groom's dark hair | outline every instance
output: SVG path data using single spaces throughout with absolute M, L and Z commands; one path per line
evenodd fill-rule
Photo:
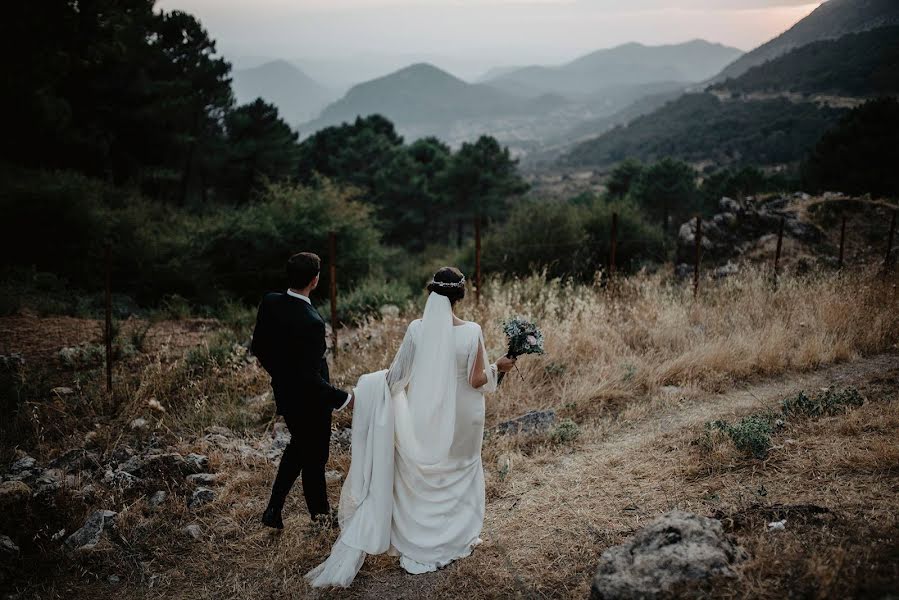
M 464 283 L 457 287 L 449 287 L 436 285 L 440 283 L 458 284 L 463 281 L 464 276 L 458 268 L 452 267 L 443 267 L 436 272 L 431 283 L 428 286 L 427 290 L 447 297 L 454 304 L 465 297 L 465 290 Z
M 321 266 L 321 260 L 319 256 L 313 253 L 305 252 L 301 252 L 290 257 L 287 263 L 287 274 L 289 287 L 300 290 L 306 288 L 319 273 Z

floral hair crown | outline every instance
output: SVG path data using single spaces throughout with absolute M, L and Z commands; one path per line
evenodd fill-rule
M 433 280 L 429 283 L 432 285 L 443 288 L 460 288 L 464 287 L 465 281 L 464 275 L 461 280 L 457 282 L 441 282 Z

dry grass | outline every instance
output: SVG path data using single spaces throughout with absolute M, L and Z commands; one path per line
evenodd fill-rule
M 487 437 L 484 453 L 488 503 L 483 544 L 472 557 L 430 576 L 406 577 L 390 557 L 370 557 L 351 591 L 317 596 L 397 598 L 585 597 L 599 552 L 621 541 L 660 512 L 676 507 L 719 516 L 752 555 L 735 587 L 700 591 L 710 596 L 779 598 L 795 587 L 801 597 L 861 597 L 896 583 L 899 470 L 895 440 L 899 432 L 899 365 L 894 354 L 861 358 L 895 350 L 899 335 L 895 280 L 835 274 L 783 279 L 776 290 L 764 273 L 750 272 L 726 281 L 706 284 L 695 302 L 691 290 L 652 274 L 621 281 L 615 289 L 579 287 L 534 278 L 503 284 L 491 281 L 480 309 L 467 302 L 461 315 L 483 324 L 492 356 L 502 353 L 501 319 L 521 313 L 538 321 L 545 333 L 547 355 L 521 359 L 522 379 L 512 374 L 488 401 L 488 427 L 530 409 L 553 408 L 579 424 L 582 434 L 571 443 L 555 444 L 549 436 Z M 274 536 L 257 525 L 275 468 L 269 462 L 220 450 L 200 438 L 206 425 L 229 425 L 251 446 L 270 433 L 272 412 L 243 402 L 267 388 L 264 375 L 226 335 L 192 357 L 173 361 L 149 353 L 120 366 L 115 415 L 94 424 L 98 411 L 69 412 L 73 423 L 28 449 L 44 460 L 80 441 L 98 423 L 96 442 L 105 453 L 124 444 L 158 443 L 183 452 L 204 451 L 220 476 L 216 501 L 195 511 L 186 508 L 182 481 L 153 481 L 154 488 L 172 491 L 162 510 L 149 510 L 143 492 L 103 491 L 92 505 L 65 502 L 52 514 L 29 515 L 28 528 L 76 527 L 92 509 L 114 507 L 119 510 L 118 535 L 87 556 L 69 557 L 40 533 L 27 545 L 16 587 L 39 597 L 305 597 L 311 594 L 301 575 L 324 558 L 336 535 L 311 533 L 300 493 L 288 499 L 286 532 Z M 726 449 L 704 454 L 692 443 L 705 420 L 736 418 L 775 404 L 787 394 L 836 382 L 857 384 L 869 401 L 846 415 L 799 423 L 782 433 L 767 460 L 748 459 Z M 405 318 L 371 323 L 342 335 L 343 344 L 333 370 L 338 384 L 349 385 L 362 373 L 387 367 L 405 330 Z M 153 432 L 136 436 L 122 426 L 140 414 L 151 419 Z M 780 510 L 788 517 L 788 530 L 772 536 L 763 528 Z M 84 403 L 100 395 L 96 381 L 78 389 Z M 335 451 L 330 468 L 347 471 L 349 455 Z M 199 523 L 204 534 L 195 542 L 181 531 L 189 523 Z M 825 507 L 821 514 L 786 507 L 804 504 Z M 168 409 L 157 414 L 146 407 L 154 397 Z M 350 415 L 340 414 L 337 425 L 348 425 Z M 106 580 L 112 573 L 122 578 L 117 585 Z M 340 483 L 330 484 L 335 501 Z

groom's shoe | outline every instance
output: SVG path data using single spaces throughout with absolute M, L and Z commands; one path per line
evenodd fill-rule
M 280 509 L 270 506 L 265 511 L 260 521 L 266 526 L 277 529 L 283 529 L 284 526 Z

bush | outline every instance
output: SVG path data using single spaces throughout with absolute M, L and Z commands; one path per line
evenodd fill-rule
M 554 444 L 559 445 L 566 444 L 572 442 L 578 438 L 580 434 L 580 430 L 577 424 L 569 419 L 565 419 L 556 426 L 551 433 L 551 440 Z
M 359 324 L 367 318 L 379 315 L 381 307 L 385 305 L 394 305 L 402 309 L 409 302 L 412 292 L 404 283 L 387 281 L 382 278 L 371 277 L 364 280 L 347 294 L 338 295 L 337 311 L 339 322 L 346 324 Z M 326 306 L 319 310 L 326 319 L 330 320 L 330 307 Z
M 860 393 L 853 387 L 839 389 L 835 388 L 829 388 L 823 392 L 813 397 L 807 396 L 803 391 L 782 401 L 782 411 L 785 417 L 794 416 L 817 417 L 825 415 L 833 415 L 845 413 L 852 406 L 860 406 L 865 402 Z
M 771 434 L 773 430 L 771 420 L 763 415 L 752 415 L 742 419 L 734 425 L 722 420 L 707 423 L 707 428 L 720 431 L 729 437 L 737 449 L 748 455 L 761 459 L 766 457 L 772 445 L 771 440 Z
M 647 221 L 633 203 L 628 201 L 607 202 L 594 198 L 589 205 L 559 202 L 528 201 L 512 214 L 509 221 L 485 239 L 483 261 L 484 270 L 504 275 L 523 276 L 542 270 L 549 278 L 571 277 L 583 281 L 592 281 L 598 272 L 606 269 L 609 259 L 611 221 L 613 213 L 618 213 L 617 238 L 617 265 L 620 271 L 635 271 L 645 263 L 663 261 L 667 258 L 667 245 L 661 230 Z

